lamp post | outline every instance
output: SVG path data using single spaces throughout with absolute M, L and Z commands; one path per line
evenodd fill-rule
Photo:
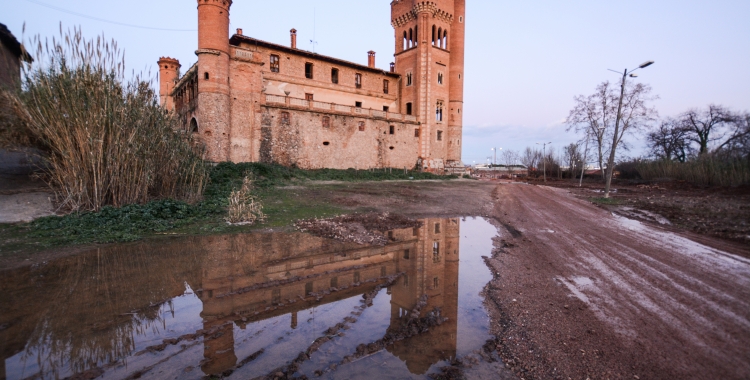
M 535 143 L 538 145 L 543 145 L 543 158 L 542 156 L 543 162 L 543 176 L 545 184 L 546 182 L 546 145 L 551 144 L 551 142 L 547 142 L 545 143 Z
M 496 158 L 497 152 L 498 150 L 502 150 L 502 148 L 491 148 L 491 149 L 494 153 L 493 166 L 496 165 Z
M 613 70 L 609 70 L 622 75 L 621 90 L 613 138 L 613 142 L 608 161 L 607 173 L 606 178 L 604 198 L 609 198 L 612 175 L 614 170 L 615 151 L 619 132 L 619 126 L 622 114 L 622 106 L 626 79 L 628 75 L 633 78 L 638 77 L 634 73 L 635 71 L 652 65 L 655 61 L 646 61 L 628 73 L 626 68 L 623 73 Z

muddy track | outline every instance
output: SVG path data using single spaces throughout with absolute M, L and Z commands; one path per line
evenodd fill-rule
M 750 379 L 750 260 L 699 244 L 679 235 L 611 214 L 562 190 L 546 187 L 502 183 L 493 192 L 495 206 L 492 215 L 506 233 L 496 243 L 496 251 L 487 262 L 496 275 L 487 291 L 499 351 L 516 375 L 527 379 L 569 378 L 652 379 Z

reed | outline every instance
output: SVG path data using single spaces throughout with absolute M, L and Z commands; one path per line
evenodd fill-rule
M 665 160 L 643 161 L 637 164 L 637 170 L 643 180 L 652 180 L 660 178 L 669 178 L 686 181 L 691 183 L 708 186 L 737 186 L 750 184 L 750 163 L 747 159 L 739 158 L 723 158 L 707 156 L 684 162 L 667 161 Z
M 228 208 L 228 214 L 225 220 L 231 224 L 247 224 L 251 225 L 258 221 L 263 221 L 265 216 L 262 210 L 262 203 L 251 194 L 253 188 L 251 179 L 248 176 L 244 177 L 242 186 L 238 189 L 231 192 L 228 199 L 229 203 Z
M 199 199 L 208 179 L 208 170 L 189 134 L 179 133 L 176 116 L 161 108 L 151 84 L 135 74 L 129 82 L 124 80 L 124 57 L 114 41 L 106 42 L 102 36 L 92 40 L 83 39 L 80 29 L 75 29 L 49 41 L 36 37 L 32 42 L 36 47 L 35 61 L 37 65 L 24 69 L 23 88 L 20 94 L 5 94 L 11 101 L 13 110 L 23 121 L 24 134 L 44 152 L 45 178 L 54 190 L 60 208 L 73 211 L 97 211 L 107 205 L 118 207 L 128 204 L 142 204 L 156 198 L 170 198 L 191 201 Z

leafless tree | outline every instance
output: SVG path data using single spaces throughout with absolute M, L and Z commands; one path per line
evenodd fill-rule
M 576 104 L 565 121 L 568 126 L 567 131 L 573 129 L 577 132 L 583 132 L 587 138 L 590 138 L 597 148 L 599 168 L 603 168 L 604 158 L 608 153 L 605 142 L 607 133 L 611 133 L 611 129 L 613 129 L 617 114 L 618 96 L 610 82 L 606 81 L 597 86 L 595 93 L 587 96 L 579 95 L 574 98 Z M 604 179 L 604 171 L 602 171 L 602 179 Z
M 519 159 L 519 154 L 516 152 L 512 150 L 504 150 L 501 155 L 502 160 L 504 164 L 508 167 L 510 167 L 517 164 L 517 163 Z
M 540 161 L 542 155 L 540 151 L 527 146 L 524 151 L 520 156 L 520 160 L 523 165 L 526 166 L 529 176 L 531 175 L 531 171 L 535 168 Z
M 670 161 L 674 159 L 680 162 L 685 162 L 692 149 L 690 142 L 687 138 L 687 133 L 686 129 L 682 127 L 680 121 L 672 118 L 668 118 L 660 123 L 659 127 L 649 133 L 646 138 L 650 151 L 651 155 L 659 159 Z
M 575 179 L 576 175 L 578 171 L 579 163 L 582 164 L 582 154 L 580 144 L 575 143 L 571 143 L 563 148 L 564 162 L 568 165 L 571 178 Z
M 731 144 L 731 140 L 739 138 L 738 131 L 736 127 L 740 116 L 725 107 L 712 104 L 705 109 L 692 109 L 682 114 L 679 118 L 683 128 L 686 130 L 688 139 L 698 144 L 699 155 L 710 154 L 709 145 L 718 144 L 713 151 L 718 151 L 728 144 Z

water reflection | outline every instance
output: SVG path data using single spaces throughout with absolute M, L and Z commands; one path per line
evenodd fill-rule
M 45 265 L 3 273 L 0 297 L 0 376 L 59 378 L 89 370 L 114 378 L 159 373 L 159 377 L 199 378 L 206 374 L 222 374 L 240 378 L 261 375 L 292 361 L 328 328 L 344 321 L 348 330 L 334 336 L 298 370 L 309 376 L 352 353 L 358 344 L 376 341 L 390 328 L 401 325 L 423 294 L 429 297 L 423 313 L 438 307 L 447 321 L 429 332 L 399 342 L 386 348 L 393 357 L 400 359 L 411 374 L 424 374 L 436 363 L 456 356 L 459 313 L 459 253 L 460 220 L 454 219 L 423 219 L 421 227 L 388 231 L 389 244 L 381 248 L 337 242 L 300 233 L 254 234 L 184 238 L 117 246 L 59 260 Z M 372 291 L 376 296 L 372 307 L 361 306 L 361 295 Z M 392 284 L 378 293 L 378 285 Z

